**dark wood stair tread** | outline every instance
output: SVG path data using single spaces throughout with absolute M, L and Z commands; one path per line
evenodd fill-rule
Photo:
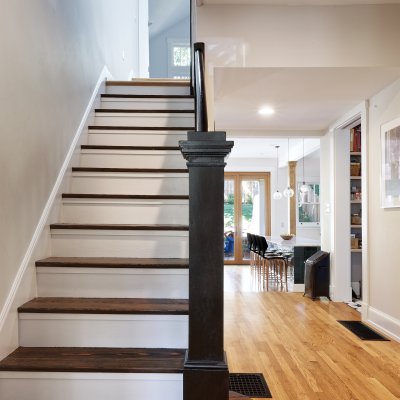
M 92 167 L 72 167 L 72 172 L 105 172 L 128 173 L 188 173 L 188 169 L 174 169 L 168 168 L 162 169 L 140 168 L 114 168 Z
M 131 99 L 129 98 L 136 99 L 194 99 L 194 95 L 160 95 L 154 94 L 156 95 L 136 94 L 101 94 L 101 98 L 126 98 Z
M 166 269 L 187 269 L 189 265 L 188 259 L 164 258 L 129 258 L 107 257 L 50 257 L 48 258 L 36 261 L 36 267 L 69 267 L 74 268 L 78 267 L 91 268 L 143 268 Z
M 159 86 L 180 87 L 190 87 L 190 80 L 184 80 L 162 79 L 144 79 L 137 79 L 129 81 L 120 81 L 114 80 L 106 81 L 106 86 Z
M 97 194 L 67 193 L 63 193 L 61 198 L 75 198 L 86 199 L 84 198 L 93 199 L 123 199 L 152 200 L 188 200 L 190 196 L 186 195 L 133 195 L 111 194 Z
M 130 130 L 151 131 L 185 131 L 185 132 L 189 131 L 193 131 L 196 129 L 193 127 L 161 127 L 159 126 L 155 127 L 147 126 L 143 127 L 135 126 L 101 126 L 91 125 L 89 126 L 88 127 L 89 131 L 92 130 Z
M 129 113 L 136 114 L 138 113 L 143 114 L 156 114 L 154 113 L 163 114 L 193 114 L 195 110 L 186 109 L 182 110 L 178 110 L 174 109 L 168 110 L 160 109 L 162 110 L 154 109 L 142 109 L 144 110 L 136 109 L 108 109 L 98 108 L 94 110 L 97 113 L 112 113 L 131 114 Z
M 95 348 L 41 347 L 20 347 L 0 362 L 0 371 L 75 372 L 144 373 L 181 373 L 183 368 L 185 349 L 117 348 Z
M 188 315 L 188 300 L 184 299 L 157 299 L 135 298 L 77 298 L 55 297 L 39 297 L 27 302 L 18 308 L 18 312 L 23 313 L 62 313 L 85 314 L 140 314 L 163 315 Z
M 81 149 L 86 150 L 133 150 L 156 151 L 178 151 L 181 149 L 177 146 L 127 146 L 105 145 L 81 145 Z
M 188 231 L 189 227 L 186 225 L 171 225 L 167 224 L 151 225 L 127 224 L 89 224 L 67 223 L 55 223 L 50 225 L 50 229 L 64 229 L 71 230 L 75 229 L 100 230 L 143 230 L 147 231 L 151 230 L 162 231 Z

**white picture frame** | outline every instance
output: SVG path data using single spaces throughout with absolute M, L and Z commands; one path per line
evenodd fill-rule
M 381 208 L 393 208 L 400 207 L 400 117 L 399 117 L 381 126 Z

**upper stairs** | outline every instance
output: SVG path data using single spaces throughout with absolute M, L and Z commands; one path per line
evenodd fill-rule
M 194 106 L 188 82 L 148 81 L 107 82 L 106 91 L 101 97 L 101 107 L 95 110 L 95 122 L 88 129 L 88 142 L 81 148 L 79 165 L 73 166 L 69 191 L 62 195 L 62 208 L 57 222 L 50 225 L 51 257 L 36 261 L 37 297 L 19 307 L 19 348 L 0 362 L 0 400 L 107 400 L 112 399 L 179 400 L 183 398 L 182 377 L 185 350 L 188 344 L 188 172 L 177 142 L 186 138 L 186 132 L 194 129 Z

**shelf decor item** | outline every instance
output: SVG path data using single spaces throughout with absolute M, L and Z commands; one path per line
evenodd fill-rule
M 280 234 L 280 237 L 284 240 L 290 240 L 296 235 L 292 234 L 288 233 L 289 234 Z
M 382 195 L 381 202 L 381 206 L 384 208 L 400 207 L 400 117 L 381 126 L 382 161 L 381 168 L 381 191 Z

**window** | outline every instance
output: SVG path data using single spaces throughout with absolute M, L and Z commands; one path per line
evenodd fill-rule
M 315 226 L 319 225 L 320 221 L 320 187 L 319 183 L 313 183 L 305 182 L 308 189 L 305 193 L 300 190 L 302 183 L 298 182 L 297 187 L 297 199 L 298 203 L 297 224 L 301 226 Z
M 191 56 L 191 49 L 189 43 L 188 43 L 181 39 L 168 39 L 168 78 L 179 79 L 186 79 L 190 78 Z

